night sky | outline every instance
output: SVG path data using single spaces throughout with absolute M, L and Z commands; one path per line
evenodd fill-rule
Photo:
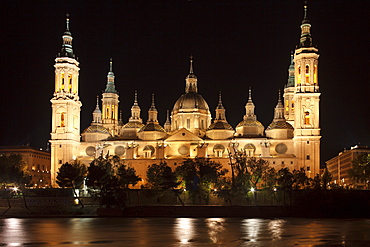
M 2 1 L 0 2 L 1 52 L 1 66 L 0 145 L 16 145 L 29 144 L 34 147 L 45 147 L 50 136 L 51 118 L 51 100 L 54 90 L 54 60 L 61 47 L 66 13 L 70 13 L 70 28 L 73 38 L 73 47 L 80 64 L 80 98 L 83 104 L 81 114 L 81 132 L 90 124 L 97 96 L 105 89 L 107 73 L 109 69 L 109 59 L 113 58 L 116 88 L 120 93 L 120 108 L 123 114 L 123 121 L 127 123 L 136 90 L 142 112 L 141 117 L 146 121 L 152 93 L 154 93 L 160 124 L 164 124 L 167 110 L 171 110 L 176 100 L 184 93 L 186 76 L 189 70 L 189 56 L 194 55 L 194 71 L 198 79 L 198 90 L 207 101 L 213 116 L 218 100 L 218 92 L 221 91 L 228 121 L 234 127 L 242 120 L 248 96 L 248 88 L 252 87 L 252 96 L 258 120 L 266 127 L 271 123 L 279 89 L 283 90 L 288 76 L 287 71 L 290 61 L 290 54 L 299 42 L 301 22 L 303 18 L 303 0 L 223 0 L 113 1 L 102 1 L 96 4 L 91 1 Z M 309 0 L 308 16 L 312 26 L 311 33 L 320 53 L 319 66 L 319 82 L 321 95 L 322 163 L 344 149 L 356 145 L 370 145 L 369 91 L 370 1 Z

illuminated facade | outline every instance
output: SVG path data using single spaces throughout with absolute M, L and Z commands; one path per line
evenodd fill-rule
M 31 187 L 39 188 L 50 187 L 51 185 L 51 165 L 50 152 L 40 150 L 27 146 L 0 146 L 0 156 L 2 155 L 21 154 L 24 162 L 25 162 L 28 171 L 32 178 L 30 183 Z
M 325 162 L 329 172 L 332 176 L 332 182 L 337 185 L 346 187 L 348 186 L 358 188 L 363 188 L 365 184 L 363 183 L 354 181 L 349 177 L 348 170 L 352 168 L 352 161 L 356 159 L 360 155 L 366 154 L 370 154 L 370 148 L 366 146 L 357 146 L 357 145 L 348 150 L 345 150 L 339 153 L 338 156 L 334 157 L 329 160 Z
M 260 157 L 269 161 L 271 165 L 279 169 L 285 167 L 292 169 L 305 168 L 309 177 L 313 177 L 320 170 L 320 139 L 319 116 L 318 49 L 313 45 L 310 30 L 311 26 L 307 17 L 307 9 L 305 5 L 305 14 L 302 22 L 300 42 L 292 56 L 288 81 L 284 88 L 283 100 L 279 92 L 272 122 L 266 129 L 258 120 L 254 112 L 255 106 L 253 102 L 251 88 L 245 107 L 246 112 L 241 121 L 234 129 L 226 120 L 226 110 L 223 106 L 220 93 L 213 121 L 208 104 L 198 91 L 198 79 L 194 74 L 192 57 L 190 61 L 190 69 L 185 81 L 185 91 L 175 103 L 163 126 L 158 122 L 154 94 L 148 113 L 147 123 L 143 123 L 136 91 L 131 111 L 131 116 L 125 124 L 119 116 L 119 96 L 115 86 L 115 78 L 111 61 L 105 90 L 102 95 L 102 108 L 98 98 L 92 122 L 81 134 L 79 128 L 81 103 L 78 96 L 78 79 L 79 63 L 75 60 L 72 48 L 72 38 L 67 20 L 67 29 L 63 36 L 62 50 L 55 60 L 55 89 L 54 96 L 51 100 L 53 109 L 51 138 L 52 170 L 53 181 L 60 165 L 73 159 L 77 159 L 86 164 L 99 155 L 114 154 L 125 160 L 126 164 L 133 166 L 141 177 L 145 179 L 146 170 L 148 165 L 164 160 L 170 165 L 180 164 L 184 158 L 207 157 L 219 162 L 228 168 L 229 154 L 237 150 L 245 150 L 248 156 Z

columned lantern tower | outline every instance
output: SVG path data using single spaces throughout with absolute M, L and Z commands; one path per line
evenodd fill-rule
M 111 135 L 114 136 L 118 135 L 118 119 L 119 121 L 118 111 L 119 95 L 117 89 L 116 91 L 114 80 L 115 78 L 112 67 L 112 59 L 110 59 L 110 69 L 107 76 L 107 81 L 106 88 L 102 95 L 102 122 L 104 127 L 108 129 Z
M 313 43 L 310 30 L 311 26 L 307 14 L 307 4 L 305 1 L 304 10 L 304 17 L 301 26 L 301 35 L 299 44 L 296 48 L 294 54 L 294 58 L 291 64 L 294 64 L 294 86 L 292 82 L 292 75 L 289 76 L 288 83 L 285 89 L 284 97 L 285 101 L 285 116 L 290 123 L 294 126 L 294 134 L 295 152 L 299 160 L 299 166 L 305 168 L 309 176 L 312 177 L 319 172 L 320 166 L 320 144 L 319 107 L 320 95 L 318 79 L 318 61 L 319 55 L 318 50 Z M 292 71 L 290 67 L 289 73 Z
M 63 41 L 61 50 L 58 54 L 55 60 L 55 88 L 53 96 L 51 100 L 52 107 L 52 111 L 51 146 L 51 173 L 52 185 L 56 186 L 55 180 L 57 171 L 62 164 L 69 162 L 77 157 L 78 148 L 80 144 L 80 110 L 82 105 L 79 99 L 78 91 L 79 67 L 79 63 L 75 57 L 72 46 L 72 35 L 69 29 L 69 18 L 67 14 L 66 23 L 66 29 L 62 37 Z

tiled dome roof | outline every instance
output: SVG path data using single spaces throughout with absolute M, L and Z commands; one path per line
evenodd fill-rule
M 153 123 L 149 123 L 145 125 L 137 132 L 152 131 L 154 131 L 165 132 L 164 128 L 158 124 Z
M 144 124 L 136 122 L 129 122 L 125 124 L 122 128 L 141 128 L 145 125 Z
M 226 130 L 233 130 L 233 127 L 229 124 L 225 122 L 214 122 L 216 123 L 212 123 L 209 127 L 208 130 L 213 130 L 217 129 Z
M 92 125 L 88 127 L 82 132 L 85 133 L 97 133 L 106 134 L 110 135 L 109 131 L 105 127 L 98 125 Z
M 253 126 L 264 127 L 258 120 L 246 119 L 248 120 L 244 120 L 239 123 L 236 127 L 236 128 L 246 126 Z
M 287 122 L 283 120 L 281 121 L 273 121 L 267 128 L 267 130 L 274 129 L 294 129 L 292 125 Z

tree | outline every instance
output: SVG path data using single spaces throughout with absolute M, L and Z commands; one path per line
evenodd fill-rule
M 258 159 L 254 157 L 251 157 L 247 159 L 247 167 L 249 168 L 250 174 L 250 182 L 253 187 L 257 189 L 257 186 L 261 181 L 264 174 L 267 170 L 269 168 L 269 164 L 268 161 L 262 159 Z
M 165 192 L 169 191 L 175 195 L 179 200 L 184 207 L 184 203 L 180 197 L 180 193 L 182 193 L 177 189 L 176 189 L 180 183 L 177 179 L 175 172 L 172 171 L 171 167 L 168 166 L 166 162 L 160 162 L 160 164 L 153 164 L 148 166 L 147 173 L 147 179 L 149 187 L 160 192 L 167 193 Z
M 30 183 L 32 178 L 27 169 L 27 166 L 23 159 L 22 155 L 18 154 L 12 154 L 8 155 L 0 155 L 0 182 L 4 184 L 13 184 L 19 187 L 23 188 Z
M 103 157 L 102 155 L 91 162 L 88 168 L 87 185 L 93 189 L 93 195 L 94 195 L 100 198 L 100 205 L 110 207 L 122 207 L 126 203 L 127 195 L 127 190 L 129 187 L 129 185 L 136 185 L 141 179 L 137 176 L 134 168 L 127 167 L 121 159 L 117 156 L 108 156 Z M 95 193 L 96 190 L 99 193 Z
M 62 165 L 57 173 L 56 182 L 60 187 L 65 188 L 71 188 L 76 189 L 80 188 L 83 184 L 84 178 L 85 178 L 87 174 L 87 170 L 86 166 L 78 161 L 75 161 L 71 163 L 66 163 Z
M 359 154 L 352 162 L 352 168 L 348 170 L 349 177 L 353 179 L 356 183 L 357 182 L 365 183 L 365 187 L 369 189 L 370 175 L 370 154 Z
M 126 166 L 126 165 L 122 163 L 118 166 L 117 173 L 117 174 L 119 185 L 125 189 L 128 189 L 130 185 L 133 186 L 135 186 L 141 179 L 140 177 L 136 175 L 136 172 L 134 168 Z
M 292 174 L 293 176 L 293 182 L 292 186 L 294 190 L 302 189 L 306 188 L 309 184 L 309 179 L 306 174 L 306 172 L 304 168 L 302 168 L 298 170 L 293 170 Z
M 322 174 L 321 178 L 322 186 L 324 190 L 327 190 L 327 185 L 331 182 L 332 178 L 332 176 L 330 172 L 329 172 L 327 167 L 326 167 L 323 174 Z
M 81 188 L 82 185 L 87 173 L 87 169 L 85 165 L 76 160 L 72 162 L 74 163 L 68 163 L 68 162 L 62 165 L 57 173 L 56 182 L 60 187 L 65 188 L 72 188 L 76 198 L 77 198 L 79 203 L 82 209 L 84 206 L 82 202 L 77 194 L 76 189 Z
M 207 158 L 196 158 L 194 159 L 186 159 L 181 166 L 176 168 L 176 174 L 182 178 L 180 179 L 184 182 L 186 190 L 189 191 L 189 194 L 195 204 L 196 198 L 200 204 L 203 199 L 207 205 L 209 202 L 210 194 L 211 190 L 216 186 L 220 178 L 227 173 L 227 169 L 222 169 L 222 165 Z
M 287 191 L 290 196 L 290 200 L 291 198 L 291 192 L 294 181 L 294 177 L 292 173 L 290 172 L 288 168 L 281 168 L 277 173 L 277 182 L 279 189 L 283 191 L 284 199 L 284 204 L 286 204 L 285 197 Z

